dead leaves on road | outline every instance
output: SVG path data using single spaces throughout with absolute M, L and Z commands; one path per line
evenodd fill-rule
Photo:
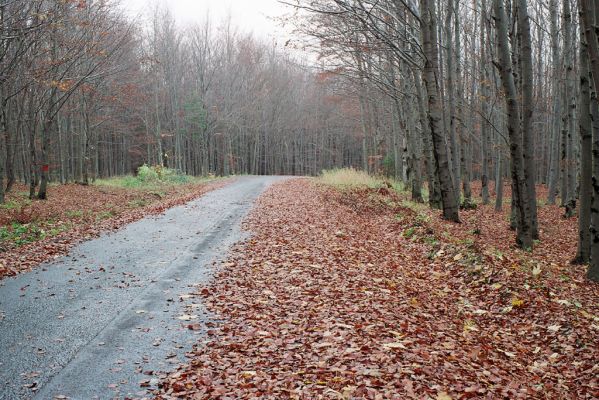
M 483 248 L 467 240 L 468 222 L 458 226 L 443 222 L 432 212 L 408 209 L 396 195 L 368 192 L 349 194 L 316 187 L 307 180 L 294 180 L 271 187 L 262 197 L 246 223 L 255 235 L 237 249 L 217 273 L 212 285 L 197 290 L 217 322 L 207 325 L 207 337 L 191 354 L 191 363 L 165 379 L 159 398 L 236 399 L 488 399 L 505 398 L 590 399 L 599 396 L 598 378 L 599 342 L 599 287 L 584 281 L 582 272 L 543 252 L 533 257 L 510 247 Z M 477 235 L 490 243 L 498 241 L 485 233 Z

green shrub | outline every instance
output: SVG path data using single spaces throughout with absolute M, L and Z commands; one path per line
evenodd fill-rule
M 128 188 L 156 188 L 164 184 L 175 185 L 179 185 L 191 183 L 199 181 L 199 179 L 191 176 L 185 175 L 176 170 L 160 166 L 149 166 L 145 164 L 138 168 L 136 176 L 129 176 L 115 177 L 107 179 L 96 180 L 96 184 L 100 185 L 121 187 Z
M 161 171 L 156 167 L 150 167 L 145 164 L 138 168 L 137 175 L 137 179 L 142 182 L 150 182 L 154 181 L 159 180 L 160 176 L 158 171 Z

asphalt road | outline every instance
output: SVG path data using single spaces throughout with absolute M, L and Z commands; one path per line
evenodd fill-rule
M 189 302 L 198 301 L 181 296 L 193 291 L 192 286 L 209 278 L 209 265 L 225 255 L 230 246 L 242 238 L 240 223 L 264 188 L 279 178 L 273 177 L 242 177 L 224 188 L 211 192 L 184 206 L 176 207 L 157 217 L 150 217 L 131 224 L 120 230 L 80 244 L 67 256 L 46 264 L 32 272 L 0 281 L 0 399 L 51 399 L 55 398 L 90 399 L 138 398 L 146 395 L 140 385 L 141 381 L 157 382 L 156 372 L 172 370 L 176 365 L 185 360 L 184 355 L 201 337 L 204 325 L 208 318 L 201 305 L 196 304 L 192 314 L 198 317 L 188 322 L 178 319 L 183 315 L 190 315 Z M 201 330 L 189 330 L 189 323 L 200 323 Z

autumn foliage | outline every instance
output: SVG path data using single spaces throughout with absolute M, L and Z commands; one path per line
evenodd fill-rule
M 364 188 L 345 192 L 300 178 L 271 187 L 259 201 L 245 225 L 254 235 L 236 248 L 228 260 L 216 269 L 213 282 L 196 290 L 215 319 L 208 325 L 207 340 L 194 348 L 189 365 L 183 366 L 166 380 L 157 398 L 238 399 L 449 399 L 486 398 L 590 399 L 599 397 L 597 370 L 599 355 L 599 287 L 584 279 L 584 269 L 568 264 L 575 250 L 576 228 L 572 220 L 558 219 L 556 206 L 540 208 L 541 242 L 532 254 L 515 248 L 503 214 L 490 211 L 486 206 L 464 212 L 462 225 L 444 222 L 437 213 L 409 202 L 393 191 Z

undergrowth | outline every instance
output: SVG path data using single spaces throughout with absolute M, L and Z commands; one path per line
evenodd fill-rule
M 334 187 L 346 189 L 359 188 L 371 188 L 375 189 L 391 185 L 391 182 L 386 182 L 380 178 L 372 176 L 365 172 L 351 168 L 345 168 L 341 169 L 323 170 L 321 174 L 317 179 L 317 182 Z
M 206 178 L 199 178 L 183 174 L 177 170 L 159 166 L 148 166 L 144 164 L 138 170 L 135 176 L 130 175 L 96 180 L 95 184 L 101 186 L 105 186 L 138 189 L 156 189 L 166 185 L 180 185 L 205 182 L 214 179 L 210 177 Z
M 14 222 L 9 225 L 4 226 L 0 226 L 0 251 L 3 251 L 2 244 L 4 242 L 8 243 L 10 242 L 17 247 L 43 239 L 47 237 L 53 237 L 66 230 L 70 229 L 71 224 L 69 223 L 58 225 L 45 229 L 37 223 L 29 223 L 23 224 L 16 222 Z
M 481 251 L 478 246 L 476 233 L 466 240 L 456 239 L 435 225 L 432 217 L 432 213 L 428 205 L 411 200 L 408 193 L 400 182 L 391 181 L 384 178 L 371 176 L 365 172 L 352 169 L 337 169 L 324 172 L 317 178 L 317 182 L 331 189 L 323 191 L 325 198 L 334 200 L 350 208 L 359 213 L 369 213 L 384 214 L 389 213 L 394 215 L 392 222 L 388 229 L 395 231 L 405 239 L 415 242 L 423 243 L 429 247 L 429 258 L 434 259 L 447 253 L 453 254 L 459 258 L 453 261 L 470 266 L 478 264 L 481 256 Z

